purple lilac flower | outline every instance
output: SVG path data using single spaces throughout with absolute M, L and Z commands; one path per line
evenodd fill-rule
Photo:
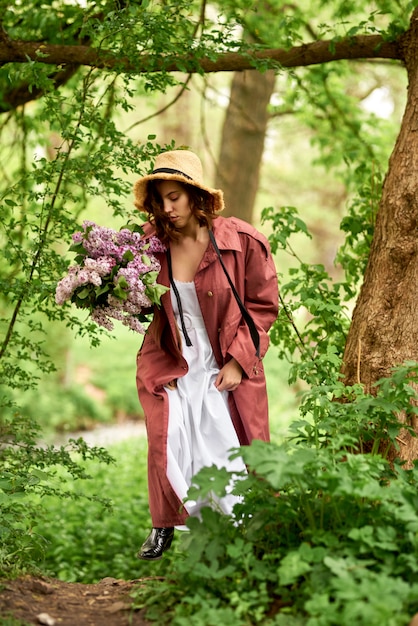
M 114 329 L 114 325 L 111 318 L 115 319 L 122 322 L 122 324 L 141 334 L 145 334 L 145 328 L 141 322 L 134 315 L 126 313 L 118 308 L 110 306 L 105 307 L 98 307 L 93 311 L 91 316 L 93 321 L 110 331 Z
M 136 316 L 143 310 L 151 307 L 152 303 L 146 294 L 147 287 L 143 281 L 143 277 L 150 272 L 160 272 L 160 264 L 154 254 L 165 251 L 165 247 L 157 237 L 152 237 L 146 242 L 139 233 L 125 228 L 118 232 L 111 229 L 99 226 L 90 221 L 85 221 L 82 226 L 83 230 L 72 234 L 73 243 L 81 244 L 86 251 L 82 263 L 69 267 L 67 275 L 57 285 L 55 297 L 57 304 L 63 304 L 87 286 L 98 287 L 105 283 L 109 290 L 107 297 L 102 289 L 99 303 L 97 299 L 91 314 L 93 321 L 109 330 L 114 329 L 112 319 L 118 320 L 136 332 L 145 333 L 145 329 Z M 122 276 L 126 284 L 125 291 L 127 298 L 123 299 L 111 294 Z M 90 307 L 95 293 L 93 288 L 85 305 Z M 129 250 L 134 258 L 130 260 L 123 257 Z M 103 305 L 103 297 L 106 297 L 107 304 Z
M 79 231 L 76 231 L 72 236 L 73 242 L 76 243 L 81 243 L 83 240 L 83 233 Z
M 94 322 L 110 331 L 112 331 L 114 327 L 113 323 L 109 317 L 106 311 L 107 307 L 96 307 L 91 314 L 91 317 Z
M 111 256 L 120 261 L 121 259 L 120 254 L 120 250 L 115 241 L 115 235 L 114 230 L 103 227 L 93 226 L 83 241 L 83 245 L 90 257 L 94 259 L 97 259 L 104 256 Z
M 55 300 L 58 305 L 63 305 L 66 301 L 70 299 L 73 293 L 75 288 L 74 283 L 72 276 L 68 275 L 60 281 L 57 286 L 55 296 Z
M 100 276 L 104 277 L 110 273 L 112 269 L 116 264 L 115 258 L 109 257 L 104 256 L 97 259 L 92 259 L 87 256 L 84 260 L 84 267 L 89 270 L 94 271 Z
M 146 330 L 142 323 L 136 318 L 132 316 L 131 316 L 124 322 L 123 323 L 129 327 L 132 330 L 136 332 L 141 334 L 145 334 Z
M 119 230 L 116 237 L 117 244 L 121 246 L 126 245 L 132 245 L 136 247 L 143 247 L 144 243 L 140 234 L 141 233 L 133 232 L 126 228 Z
M 100 286 L 102 282 L 101 278 L 97 272 L 93 270 L 85 269 L 79 265 L 69 266 L 68 275 L 61 280 L 57 285 L 55 297 L 56 303 L 62 305 L 65 301 L 70 299 L 78 287 L 89 284 L 90 283 L 96 286 Z

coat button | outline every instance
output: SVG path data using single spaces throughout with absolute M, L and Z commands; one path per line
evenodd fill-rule
M 207 294 L 210 298 L 211 297 L 213 296 L 213 292 L 212 291 L 208 291 Z

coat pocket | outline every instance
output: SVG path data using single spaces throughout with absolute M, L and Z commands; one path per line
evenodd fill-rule
M 224 321 L 219 331 L 219 339 L 221 350 L 223 357 L 225 357 L 231 344 L 235 337 L 237 333 L 238 329 L 240 325 L 243 321 L 242 316 L 240 312 L 239 312 L 231 316 L 227 316 Z

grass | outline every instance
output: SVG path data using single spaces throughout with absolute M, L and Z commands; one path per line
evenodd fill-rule
M 92 479 L 81 484 L 73 483 L 70 487 L 74 492 L 79 491 L 90 496 L 99 495 L 112 501 L 112 510 L 107 510 L 99 502 L 82 499 L 48 497 L 43 499 L 46 515 L 35 531 L 45 539 L 46 545 L 43 561 L 38 564 L 41 570 L 48 575 L 70 582 L 96 582 L 107 576 L 129 580 L 163 574 L 170 558 L 151 564 L 138 560 L 135 555 L 151 529 L 147 495 L 147 450 L 145 438 L 137 437 L 110 447 L 109 451 L 115 459 L 115 465 L 102 466 L 97 463 L 85 463 Z M 175 554 L 175 544 L 171 554 Z

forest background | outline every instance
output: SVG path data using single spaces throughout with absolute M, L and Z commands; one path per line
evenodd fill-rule
M 82 439 L 55 447 L 56 436 L 97 425 L 142 419 L 135 388 L 135 356 L 141 338 L 119 326 L 109 337 L 95 329 L 84 313 L 54 305 L 54 288 L 71 261 L 68 251 L 71 235 L 86 218 L 116 228 L 139 218 L 132 205 L 132 185 L 162 148 L 189 147 L 201 155 L 208 184 L 224 188 L 228 213 L 250 221 L 270 237 L 281 284 L 282 304 L 267 362 L 273 445 L 249 447 L 246 460 L 264 481 L 249 475 L 237 488 L 245 497 L 239 530 L 211 512 L 190 532 L 188 557 L 180 541 L 175 555 L 156 567 L 170 584 L 138 594 L 138 606 L 146 602 L 161 622 L 161 610 L 173 624 L 251 623 L 280 624 L 406 624 L 416 610 L 416 482 L 413 421 L 416 348 L 416 243 L 402 238 L 396 258 L 398 292 L 393 296 L 379 263 L 369 261 L 378 216 L 405 196 L 409 203 L 408 234 L 416 230 L 414 151 L 400 146 L 407 162 L 391 158 L 397 181 L 386 178 L 388 203 L 382 186 L 394 144 L 407 125 L 411 137 L 415 126 L 403 112 L 415 103 L 415 68 L 405 32 L 415 42 L 414 2 L 225 2 L 219 3 L 147 2 L 55 2 L 50 7 L 36 0 L 26 5 L 2 1 L 1 80 L 1 318 L 2 548 L 0 562 L 4 572 L 37 568 L 67 580 L 93 581 L 108 574 L 133 578 L 144 573 L 132 557 L 146 528 L 145 445 L 139 441 L 111 449 L 115 466 L 105 449 L 88 447 Z M 197 479 L 201 492 L 224 489 L 229 478 L 212 471 Z M 360 328 L 379 317 L 382 326 L 360 339 L 350 321 L 356 302 Z M 390 323 L 373 305 L 382 296 L 395 299 Z M 366 270 L 377 277 L 374 302 L 361 287 Z M 102 514 L 98 493 L 112 499 L 115 513 Z M 402 227 L 405 210 L 391 215 L 390 232 Z M 397 457 L 408 459 L 410 468 L 399 473 Z M 95 478 L 81 490 L 77 481 L 90 473 Z M 382 597 L 382 587 L 396 588 L 396 597 Z M 365 301 L 371 312 L 358 307 Z

